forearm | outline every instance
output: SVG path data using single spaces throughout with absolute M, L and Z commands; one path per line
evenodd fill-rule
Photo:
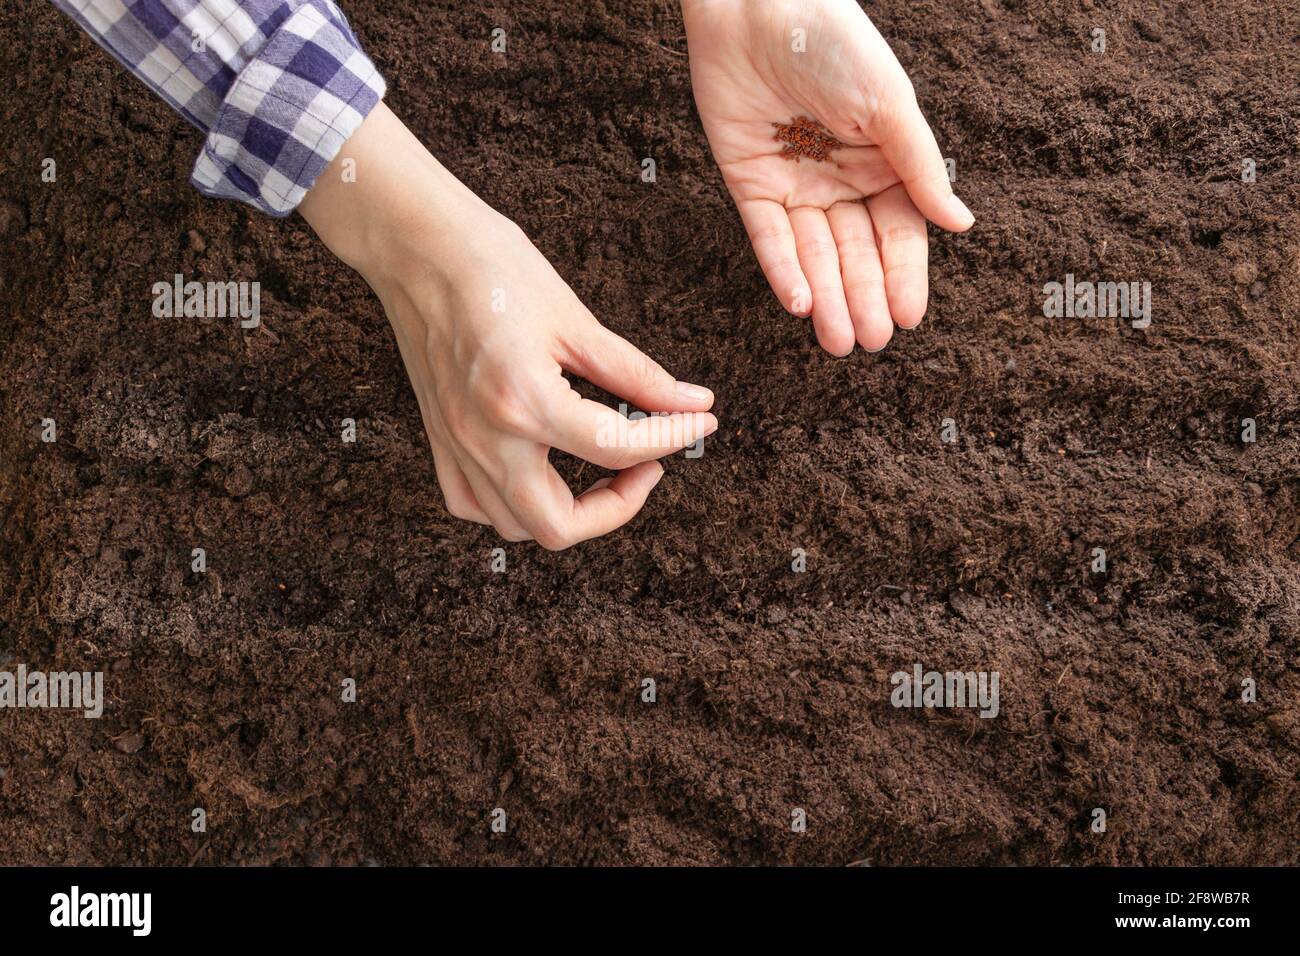
M 379 104 L 330 164 L 299 207 L 299 211 L 334 254 L 361 273 L 373 285 L 392 280 L 417 261 L 438 261 L 440 276 L 454 274 L 456 262 L 472 251 L 474 223 L 497 214 L 436 160 L 384 103 Z

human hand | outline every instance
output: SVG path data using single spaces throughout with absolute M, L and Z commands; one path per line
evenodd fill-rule
M 926 219 L 947 230 L 965 231 L 974 218 L 952 191 L 941 153 L 917 103 L 911 83 L 888 46 L 855 0 L 682 0 L 697 107 L 717 163 L 740 212 L 762 268 L 781 304 L 794 315 L 811 315 L 819 343 L 834 355 L 848 355 L 856 341 L 870 352 L 885 347 L 894 327 L 915 328 L 925 314 L 928 292 Z M 824 162 L 805 157 L 796 162 L 784 154 L 773 124 L 790 124 L 802 116 L 820 123 L 839 144 Z M 796 52 L 801 36 L 805 52 Z
M 520 230 L 481 201 L 442 167 L 381 102 L 309 193 L 299 209 L 334 253 L 362 273 L 379 296 L 392 325 L 419 404 L 447 507 L 454 516 L 494 526 L 509 541 L 533 539 L 552 551 L 614 530 L 638 512 L 664 471 L 656 459 L 682 449 L 717 429 L 710 390 L 678 381 L 632 345 L 600 325 Z M 547 458 L 552 446 L 618 473 L 575 497 Z M 561 372 L 574 373 L 648 411 L 673 413 L 632 422 L 611 408 L 580 397 Z M 349 157 L 355 161 L 356 182 L 344 182 L 336 167 Z

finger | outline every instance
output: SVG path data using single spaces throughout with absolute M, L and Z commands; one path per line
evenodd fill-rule
M 886 295 L 893 320 L 900 328 L 909 329 L 919 324 L 926 310 L 928 295 L 928 241 L 924 219 L 901 186 L 896 186 L 868 200 L 867 205 L 874 227 L 883 267 Z
M 855 337 L 841 279 L 838 251 L 824 210 L 809 207 L 800 207 L 790 211 L 789 218 L 796 239 L 799 261 L 812 289 L 812 317 L 818 340 L 825 350 L 836 356 L 845 356 L 852 351 Z
M 886 159 L 890 162 L 916 208 L 928 219 L 944 229 L 959 232 L 969 229 L 974 223 L 973 215 L 963 202 L 953 194 L 944 159 L 929 125 L 921 111 L 914 94 L 909 91 L 892 98 L 890 108 L 881 112 L 876 131 L 879 143 Z
M 463 472 L 482 508 L 489 518 L 492 525 L 500 535 L 508 541 L 515 542 L 529 540 L 533 537 L 505 500 L 485 471 L 476 463 L 467 458 L 461 458 L 460 463 Z M 544 459 L 544 454 L 539 456 Z
M 563 367 L 611 393 L 621 396 L 639 408 L 648 411 L 704 411 L 712 406 L 714 399 L 712 391 L 705 387 L 677 380 L 642 351 L 620 336 L 593 320 L 582 324 L 563 338 L 564 353 L 560 358 Z
M 785 309 L 795 315 L 806 317 L 811 313 L 812 301 L 810 286 L 801 267 L 790 219 L 785 207 L 771 200 L 749 200 L 738 203 L 738 208 L 761 268 L 775 294 Z
M 650 493 L 663 477 L 664 469 L 660 462 L 647 462 L 619 472 L 608 485 L 593 488 L 574 501 L 574 510 L 579 541 L 605 534 L 623 525 L 638 513 L 646 502 Z
M 872 221 L 865 205 L 860 202 L 839 202 L 828 210 L 827 217 L 838 248 L 843 286 L 858 343 L 867 351 L 874 352 L 883 348 L 892 336 L 894 324 L 891 318 L 884 282 L 883 268 L 874 235 Z
M 603 485 L 599 483 L 576 500 L 561 477 L 548 462 L 545 474 L 529 476 L 511 492 L 510 503 L 539 543 L 549 550 L 562 550 L 579 542 L 605 534 L 625 524 L 642 508 L 650 492 L 664 474 L 659 462 L 646 462 L 624 470 Z
M 570 390 L 567 397 L 552 403 L 548 414 L 545 440 L 554 447 L 603 467 L 617 470 L 675 453 L 716 431 L 719 421 L 709 412 L 691 412 L 654 415 L 632 421 L 626 416 L 597 402 L 587 400 Z
M 433 443 L 433 454 L 436 473 L 448 512 L 455 518 L 485 524 L 492 524 L 491 520 L 481 506 L 468 480 L 449 449 Z

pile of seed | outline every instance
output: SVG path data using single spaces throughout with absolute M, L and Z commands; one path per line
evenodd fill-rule
M 782 151 L 784 157 L 798 162 L 802 158 L 809 158 L 815 161 L 829 161 L 829 152 L 846 145 L 833 137 L 821 123 L 801 115 L 790 124 L 772 123 L 773 127 L 777 130 L 774 139 L 785 144 Z

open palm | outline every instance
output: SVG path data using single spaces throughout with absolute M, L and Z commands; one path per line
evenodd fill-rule
M 926 219 L 955 232 L 969 228 L 974 218 L 952 192 L 941 153 L 917 103 L 910 83 L 887 44 L 854 0 L 683 0 L 695 97 L 710 145 L 751 239 L 763 270 L 783 307 L 797 315 L 811 315 L 819 342 L 831 354 L 848 355 L 856 342 L 874 352 L 889 342 L 894 325 L 910 329 L 922 320 L 928 295 Z M 825 161 L 787 156 L 774 124 L 789 124 L 802 118 L 818 123 L 835 142 Z

